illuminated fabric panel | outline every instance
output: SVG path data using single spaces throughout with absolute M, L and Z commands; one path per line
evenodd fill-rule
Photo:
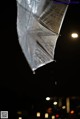
M 18 39 L 23 52 L 32 70 L 33 71 L 34 71 L 38 68 L 51 62 L 54 61 L 54 57 L 56 44 L 57 40 L 58 39 L 62 24 L 68 7 L 69 6 L 65 4 L 61 4 L 54 2 L 56 1 L 50 0 L 17 0 L 17 25 Z

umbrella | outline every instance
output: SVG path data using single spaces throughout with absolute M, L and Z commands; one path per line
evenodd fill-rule
M 65 15 L 67 11 L 68 5 L 69 4 L 64 4 L 69 2 L 69 0 L 65 0 L 65 2 L 62 1 L 64 0 L 57 0 L 59 1 L 53 0 L 17 0 L 17 30 L 19 43 L 27 61 L 32 71 L 34 71 L 43 66 L 49 63 L 54 61 L 55 49 L 58 37 L 59 37 L 60 32 Z

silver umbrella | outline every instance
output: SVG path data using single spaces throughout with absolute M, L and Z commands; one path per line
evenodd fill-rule
M 54 58 L 56 43 L 59 36 L 62 24 L 68 7 L 68 4 L 64 4 L 69 2 L 69 0 L 65 0 L 65 2 L 63 2 L 63 0 L 28 0 L 17 0 L 17 25 L 18 39 L 23 52 L 32 70 L 33 71 L 34 71 L 40 67 L 49 63 L 53 61 L 54 61 Z

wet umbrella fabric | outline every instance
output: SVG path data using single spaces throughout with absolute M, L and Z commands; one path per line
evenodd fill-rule
M 21 47 L 26 59 L 30 66 L 32 71 L 34 71 L 42 66 L 43 66 L 55 60 L 54 59 L 54 58 L 56 43 L 60 33 L 61 28 L 65 15 L 67 11 L 68 5 L 66 4 L 58 3 L 52 0 L 17 0 L 17 25 L 18 39 Z

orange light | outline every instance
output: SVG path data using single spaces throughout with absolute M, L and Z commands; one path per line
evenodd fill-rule
M 52 108 L 48 108 L 47 111 L 50 115 L 52 112 Z
M 60 117 L 59 116 L 59 114 L 56 114 L 56 118 Z
M 71 110 L 70 113 L 73 114 L 74 114 L 74 110 Z

